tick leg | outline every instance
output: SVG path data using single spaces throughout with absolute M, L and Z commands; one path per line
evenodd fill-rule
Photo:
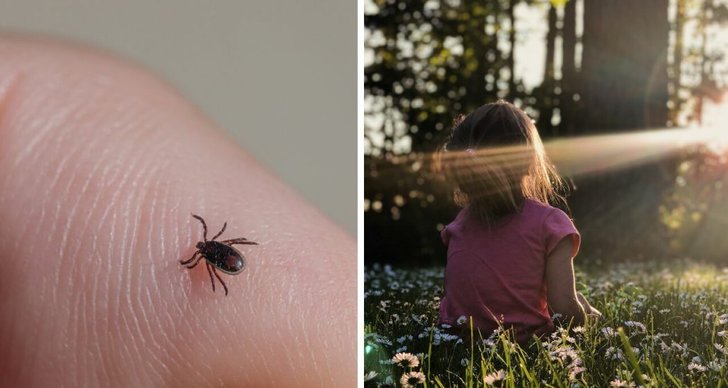
M 225 231 L 227 224 L 227 222 L 225 222 L 222 228 L 222 229 L 210 240 L 213 241 L 218 237 Z
M 191 265 L 186 267 L 189 269 L 192 269 L 193 268 L 200 262 L 203 257 L 200 255 L 197 260 L 198 261 L 196 261 Z
M 214 293 L 215 291 L 215 285 L 212 273 L 211 266 L 209 263 L 210 262 L 206 262 L 207 269 L 210 276 L 211 281 L 213 290 Z
M 222 241 L 220 242 L 229 245 L 239 244 L 244 245 L 258 245 L 258 243 L 256 242 L 250 241 L 245 238 L 236 238 L 238 239 L 233 239 Z
M 226 297 L 228 294 L 228 289 L 226 285 L 222 279 L 220 277 L 216 271 L 214 267 L 213 266 L 212 270 L 215 275 L 220 282 L 223 285 L 225 292 Z
M 180 261 L 181 266 L 182 265 L 186 265 L 192 262 L 195 258 L 198 255 L 199 251 L 196 251 L 191 258 L 185 261 Z
M 202 223 L 204 232 L 204 241 L 207 242 L 207 227 L 205 222 L 202 217 L 192 214 L 193 217 L 197 219 Z

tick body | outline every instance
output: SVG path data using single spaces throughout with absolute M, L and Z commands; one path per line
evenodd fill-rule
M 203 241 L 198 242 L 196 245 L 197 250 L 190 259 L 184 261 L 180 261 L 180 264 L 190 269 L 194 268 L 203 258 L 205 262 L 211 280 L 213 291 L 215 291 L 215 285 L 213 274 L 223 286 L 226 297 L 228 294 L 228 288 L 217 272 L 217 268 L 224 273 L 231 275 L 237 275 L 243 271 L 245 264 L 245 257 L 232 246 L 236 244 L 245 245 L 257 245 L 256 242 L 250 241 L 245 238 L 241 238 L 219 241 L 215 241 L 226 229 L 227 223 L 225 223 L 220 231 L 213 238 L 208 241 L 207 236 L 207 227 L 203 218 L 193 214 L 192 216 L 201 222 L 203 227 Z

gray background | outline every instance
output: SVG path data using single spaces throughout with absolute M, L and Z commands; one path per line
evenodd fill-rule
M 239 143 L 276 174 L 335 221 L 353 234 L 356 230 L 357 162 L 356 1 L 352 0 L 182 1 L 80 1 L 47 0 L 13 1 L 0 0 L 0 30 L 39 33 L 78 40 L 108 49 L 144 65 L 164 77 L 231 134 Z

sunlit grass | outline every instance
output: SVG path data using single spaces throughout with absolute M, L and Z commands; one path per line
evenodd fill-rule
M 605 315 L 599 322 L 578 328 L 563 328 L 549 337 L 525 347 L 516 346 L 505 332 L 484 341 L 464 341 L 436 324 L 439 297 L 442 291 L 442 268 L 402 270 L 384 266 L 373 266 L 365 270 L 365 371 L 368 375 L 367 386 L 402 386 L 400 379 L 404 372 L 421 371 L 426 377 L 423 386 L 542 386 L 566 387 L 609 386 L 694 386 L 715 387 L 728 384 L 728 373 L 725 368 L 728 349 L 728 269 L 686 261 L 666 263 L 652 262 L 614 265 L 608 268 L 577 271 L 578 288 Z M 405 368 L 392 364 L 392 357 L 400 351 L 417 355 L 420 362 L 417 368 Z

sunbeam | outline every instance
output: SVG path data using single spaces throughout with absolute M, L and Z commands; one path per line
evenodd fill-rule
M 666 128 L 627 133 L 609 134 L 555 139 L 543 142 L 547 154 L 562 176 L 574 177 L 621 169 L 660 159 L 687 147 L 702 144 L 714 149 L 722 149 L 728 147 L 728 131 L 716 126 L 699 128 L 684 128 L 680 129 Z M 424 155 L 420 160 L 435 159 L 435 169 L 439 168 L 440 162 L 454 161 L 459 166 L 483 171 L 489 168 L 485 165 L 493 163 L 509 169 L 518 169 L 531 163 L 529 156 L 521 146 L 506 146 L 478 150 L 442 152 L 438 151 Z M 387 174 L 389 170 L 385 167 L 377 171 L 378 175 Z
M 715 128 L 688 128 L 686 129 L 661 129 L 622 134 L 614 134 L 561 139 L 546 142 L 545 147 L 552 160 L 562 175 L 569 176 L 577 176 L 596 173 L 624 168 L 659 159 L 689 146 L 703 144 L 715 147 L 725 147 L 728 143 L 728 132 Z

